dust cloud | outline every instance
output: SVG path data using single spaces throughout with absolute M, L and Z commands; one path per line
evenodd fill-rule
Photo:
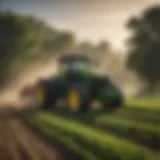
M 37 79 L 42 78 L 46 78 L 56 73 L 58 67 L 57 60 L 58 57 L 53 57 L 47 60 L 38 62 L 34 64 L 27 64 L 27 67 L 25 67 L 25 70 L 22 66 L 21 69 L 18 73 L 19 74 L 15 74 L 15 79 L 12 79 L 6 90 L 0 93 L 0 108 L 2 108 L 4 106 L 19 106 L 20 103 L 21 105 L 20 99 L 18 94 L 20 89 L 24 86 L 28 84 L 32 84 L 36 82 Z

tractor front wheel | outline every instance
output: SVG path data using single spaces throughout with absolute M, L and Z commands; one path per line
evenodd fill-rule
M 104 108 L 108 110 L 113 111 L 116 109 L 121 108 L 123 105 L 123 99 L 122 98 L 118 98 L 116 99 L 103 101 L 102 103 L 103 107 Z
M 85 113 L 89 110 L 90 102 L 90 95 L 88 90 L 86 86 L 82 84 L 78 84 L 80 83 L 76 84 L 75 84 L 70 87 L 69 87 L 67 99 L 69 108 L 73 111 L 77 111 L 81 113 Z

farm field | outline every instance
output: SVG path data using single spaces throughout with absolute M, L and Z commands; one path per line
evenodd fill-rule
M 160 160 L 160 0 L 129 0 L 51 0 L 45 1 L 27 0 L 0 0 L 0 160 Z
M 160 158 L 160 103 L 159 99 L 152 99 L 148 100 L 145 99 L 141 100 L 129 100 L 123 108 L 112 113 L 108 113 L 104 110 L 100 110 L 98 111 L 94 110 L 89 113 L 85 115 L 75 114 L 71 112 L 63 110 L 45 111 L 47 112 L 39 111 L 32 115 L 26 118 L 28 121 L 41 132 L 45 135 L 50 138 L 50 141 L 57 141 L 61 143 L 66 149 L 71 151 L 83 159 L 103 160 L 107 159 L 112 160 L 119 160 L 123 159 L 128 160 L 159 160 Z
M 61 109 L 54 109 L 49 111 L 45 110 L 32 110 L 28 109 L 22 110 L 11 109 L 1 110 L 0 115 L 0 151 L 2 160 L 42 160 L 76 160 L 74 159 L 83 160 L 160 160 L 160 111 L 158 99 L 151 99 L 149 100 L 143 100 L 143 103 L 139 103 L 139 100 L 129 100 L 124 107 L 114 112 L 109 112 L 105 110 L 92 110 L 88 113 L 84 115 Z

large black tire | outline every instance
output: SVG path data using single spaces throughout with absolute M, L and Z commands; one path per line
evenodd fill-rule
M 54 96 L 52 92 L 54 91 L 52 91 L 53 89 L 53 83 L 52 85 L 51 81 L 47 80 L 42 80 L 44 81 L 39 82 L 38 86 L 42 88 L 44 93 L 44 98 L 42 103 L 41 106 L 42 109 L 51 109 L 56 101 L 56 97 Z
M 105 76 L 97 76 L 96 78 L 95 76 L 93 83 L 94 92 L 95 96 L 98 92 L 100 92 L 105 89 L 106 91 L 111 88 L 117 93 L 117 97 L 113 98 L 114 99 L 109 100 L 110 98 L 107 99 L 102 101 L 102 108 L 106 110 L 114 110 L 122 107 L 124 103 L 124 98 L 123 94 L 118 86 L 117 86 L 111 81 L 109 77 Z M 95 98 L 96 100 L 96 97 Z
M 124 105 L 124 99 L 121 97 L 119 97 L 119 98 L 108 101 L 110 100 L 107 100 L 102 102 L 103 108 L 107 110 L 113 111 L 120 108 Z
M 87 113 L 89 111 L 90 105 L 90 97 L 91 97 L 90 93 L 88 89 L 85 85 L 80 83 L 77 83 L 75 84 L 70 87 L 69 88 L 69 89 L 73 89 L 74 90 L 79 94 L 80 100 L 80 104 L 78 109 L 78 113 Z
M 43 88 L 44 92 L 44 100 L 42 106 L 43 109 L 50 109 L 55 107 L 55 104 L 60 96 L 60 92 L 61 88 L 65 89 L 65 87 L 64 83 L 60 82 L 62 81 L 54 80 L 43 80 L 38 84 Z

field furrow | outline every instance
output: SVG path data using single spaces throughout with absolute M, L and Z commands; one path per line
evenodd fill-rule
M 123 159 L 121 158 L 128 160 L 132 159 L 133 160 L 149 159 L 153 159 L 153 153 L 150 151 L 141 146 L 131 142 L 124 139 L 121 139 L 115 136 L 109 135 L 111 134 L 106 134 L 91 127 L 75 122 L 72 120 L 68 120 L 64 118 L 51 114 L 45 113 L 40 113 L 30 118 L 31 123 L 36 125 L 43 132 L 47 135 L 52 137 L 52 136 L 57 138 L 60 141 L 65 144 L 69 147 L 75 152 L 80 153 L 86 158 L 84 159 L 98 159 L 102 160 L 107 159 L 113 160 L 111 159 Z

